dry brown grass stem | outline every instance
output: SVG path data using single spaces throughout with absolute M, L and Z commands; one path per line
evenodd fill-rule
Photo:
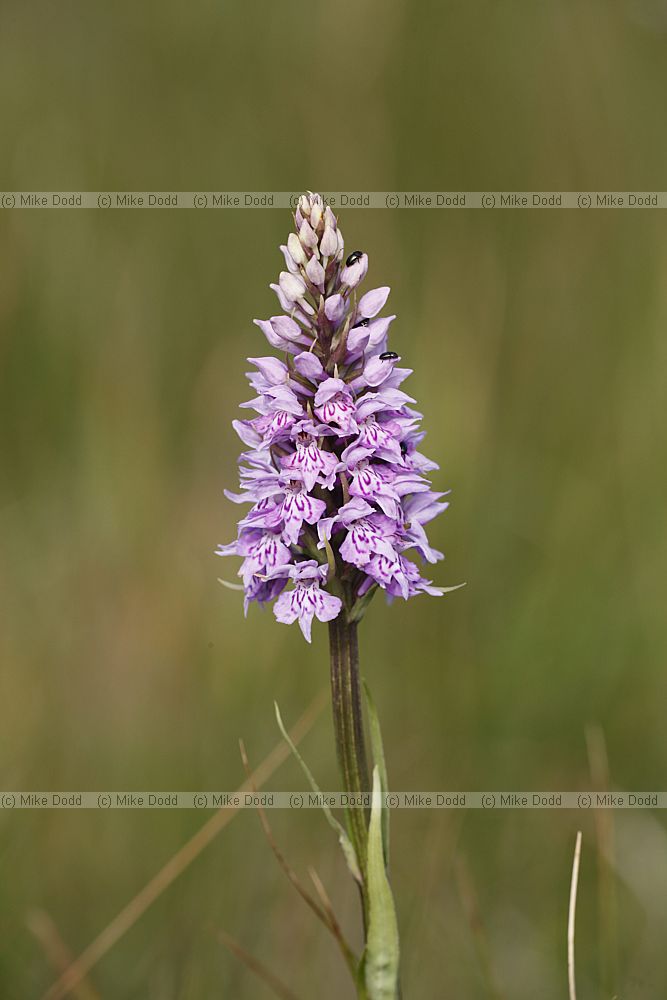
M 357 960 L 351 948 L 346 941 L 324 888 L 316 873 L 311 869 L 310 874 L 320 899 L 324 901 L 324 905 L 320 905 L 302 883 L 280 849 L 274 837 L 264 808 L 258 804 L 257 810 L 266 839 L 281 869 L 306 904 L 335 939 L 342 953 L 344 959 L 354 979 L 356 978 L 356 968 Z M 252 773 L 243 741 L 239 741 L 242 760 L 249 782 L 252 782 Z
M 262 963 L 248 952 L 232 937 L 221 929 L 218 934 L 222 943 L 251 971 L 259 978 L 282 1000 L 299 1000 L 287 985 L 282 982 L 277 976 Z
M 193 862 L 239 812 L 239 807 L 226 807 L 220 809 L 183 845 L 67 968 L 43 996 L 43 1000 L 61 1000 L 73 991 L 93 967 L 121 938 L 162 894 Z M 290 752 L 285 742 L 281 739 L 253 772 L 251 783 L 248 779 L 239 786 L 236 794 L 242 795 L 251 790 L 252 786 L 259 788 L 267 781 L 287 758 Z M 290 733 L 293 743 L 298 744 L 312 727 L 328 700 L 328 691 L 322 690 L 310 704 L 295 724 Z
M 569 1000 L 576 1000 L 575 952 L 575 929 L 576 907 L 582 837 L 582 833 L 578 830 L 576 839 L 571 880 L 568 918 L 567 939 L 568 978 Z

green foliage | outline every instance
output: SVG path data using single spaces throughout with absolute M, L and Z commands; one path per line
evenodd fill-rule
M 361 883 L 362 879 L 356 854 L 354 847 L 346 832 L 322 797 L 321 791 L 308 767 L 290 737 L 283 723 L 278 704 L 274 703 L 277 721 L 282 735 L 300 766 L 312 790 L 321 799 L 321 808 L 330 826 L 336 833 L 348 867 L 355 881 Z
M 381 818 L 382 837 L 385 866 L 389 866 L 389 835 L 390 813 L 385 801 L 385 797 L 388 792 L 388 782 L 383 743 L 378 713 L 368 685 L 364 678 L 363 685 L 369 722 L 370 738 L 374 765 L 377 767 L 382 795 Z
M 374 766 L 373 775 L 373 802 L 369 827 L 368 848 L 367 879 L 369 902 L 369 922 L 366 948 L 364 958 L 364 978 L 369 1000 L 396 1000 L 398 991 L 399 945 L 398 927 L 393 897 L 386 870 L 382 832 L 381 784 L 378 767 Z

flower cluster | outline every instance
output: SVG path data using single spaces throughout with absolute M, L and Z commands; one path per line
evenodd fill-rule
M 383 286 L 358 297 L 356 290 L 369 268 L 367 255 L 357 249 L 345 257 L 343 238 L 334 215 L 319 195 L 302 195 L 294 216 L 296 229 L 282 248 L 286 266 L 274 288 L 284 314 L 255 321 L 272 347 L 284 353 L 285 361 L 274 357 L 249 358 L 255 370 L 247 375 L 256 397 L 242 405 L 258 415 L 233 424 L 246 449 L 239 458 L 241 493 L 225 495 L 237 503 L 250 502 L 250 511 L 239 521 L 237 541 L 218 547 L 218 554 L 240 556 L 245 603 L 274 601 L 275 618 L 286 623 L 297 621 L 309 642 L 313 617 L 325 622 L 337 617 L 343 606 L 356 618 L 378 587 L 391 598 L 444 593 L 423 577 L 416 563 L 405 555 L 409 549 L 431 564 L 443 556 L 428 544 L 424 525 L 447 507 L 442 493 L 433 492 L 425 474 L 438 467 L 419 452 L 421 415 L 410 406 L 415 401 L 400 388 L 411 370 L 399 366 L 399 355 L 387 349 L 388 328 L 395 316 L 379 317 L 390 291 Z

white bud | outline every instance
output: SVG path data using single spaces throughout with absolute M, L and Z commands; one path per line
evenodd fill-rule
M 310 220 L 310 224 L 315 231 L 318 227 L 322 218 L 322 208 L 320 202 L 316 201 L 311 207 Z
M 321 265 L 315 256 L 313 256 L 308 263 L 305 270 L 310 281 L 317 287 L 321 289 L 324 287 L 325 272 Z
M 279 277 L 279 286 L 288 301 L 295 302 L 302 298 L 306 291 L 306 287 L 300 278 L 288 272 L 282 271 Z
M 344 253 L 344 241 L 342 232 L 339 227 L 336 232 L 338 244 L 338 249 L 336 255 L 337 262 L 338 261 L 342 260 Z
M 306 220 L 304 220 L 299 231 L 299 239 L 303 247 L 308 247 L 312 249 L 316 248 L 318 244 L 318 240 L 316 235 L 312 228 Z
M 338 242 L 335 230 L 331 226 L 326 225 L 320 244 L 320 252 L 323 257 L 330 257 L 334 256 L 338 248 Z
M 280 249 L 283 254 L 285 261 L 286 266 L 288 270 L 292 273 L 299 274 L 299 265 L 295 263 L 286 245 L 281 245 Z
M 305 264 L 307 258 L 299 238 L 295 233 L 291 233 L 288 237 L 287 243 L 287 247 L 291 257 L 297 265 L 301 265 Z

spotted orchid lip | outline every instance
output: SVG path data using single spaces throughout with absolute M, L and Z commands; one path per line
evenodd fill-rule
M 430 563 L 442 556 L 430 546 L 423 526 L 445 510 L 444 493 L 433 491 L 426 473 L 438 467 L 419 452 L 421 415 L 400 385 L 412 372 L 397 365 L 399 355 L 387 347 L 388 328 L 394 316 L 380 316 L 390 291 L 385 285 L 357 297 L 357 290 L 368 270 L 368 254 L 358 249 L 346 255 L 337 218 L 319 194 L 302 195 L 295 213 L 295 230 L 281 248 L 286 268 L 273 286 L 283 313 L 255 323 L 285 360 L 270 356 L 250 358 L 254 371 L 247 376 L 256 396 L 242 407 L 256 414 L 233 424 L 246 449 L 239 458 L 241 493 L 227 495 L 237 503 L 250 502 L 251 511 L 239 519 L 236 541 L 219 548 L 218 555 L 239 555 L 246 604 L 274 602 L 274 613 L 279 622 L 297 622 L 309 642 L 313 620 L 330 621 L 342 612 L 341 592 L 349 603 L 379 587 L 390 597 L 440 593 L 405 553 L 411 550 Z

